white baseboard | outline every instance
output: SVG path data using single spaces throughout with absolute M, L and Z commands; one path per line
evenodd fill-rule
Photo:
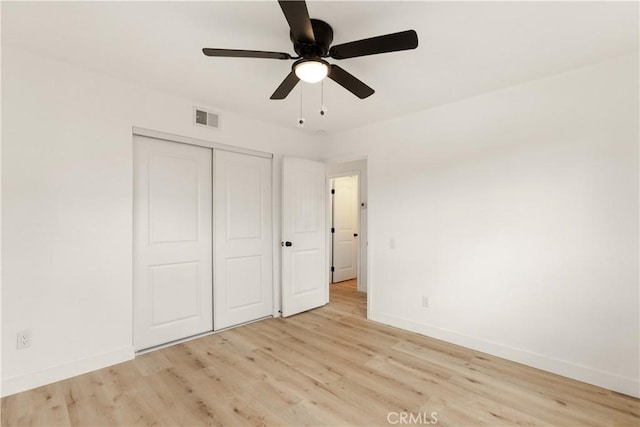
M 78 360 L 49 368 L 44 370 L 31 373 L 8 378 L 3 378 L 1 384 L 1 391 L 0 395 L 3 397 L 55 382 L 127 361 L 135 357 L 134 347 L 128 346 L 116 350 L 87 358 Z
M 637 379 L 624 377 L 604 371 L 516 348 L 511 347 L 498 343 L 463 335 L 453 331 L 420 323 L 393 315 L 373 311 L 369 314 L 371 320 L 414 332 L 499 357 L 573 379 L 601 387 L 638 398 L 640 394 L 640 383 Z

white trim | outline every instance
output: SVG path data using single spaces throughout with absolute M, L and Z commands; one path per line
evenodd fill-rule
M 359 237 L 357 243 L 357 264 L 356 273 L 358 280 L 357 290 L 362 291 L 360 283 L 360 278 L 363 277 L 361 265 L 361 256 L 362 258 L 360 240 L 362 237 L 362 224 L 360 202 L 362 199 L 362 185 L 361 172 L 358 170 L 352 170 L 354 171 L 340 172 L 333 174 L 328 174 L 329 190 L 329 228 L 331 228 L 333 224 L 333 217 L 334 213 L 333 206 L 332 190 L 335 185 L 335 180 L 333 186 L 331 181 L 339 178 L 350 177 L 357 176 L 357 193 L 356 197 L 357 209 L 357 215 L 358 233 Z M 331 267 L 333 262 L 333 233 L 330 233 L 328 246 L 329 248 L 329 267 Z M 333 283 L 333 272 L 329 269 L 330 278 L 329 283 Z M 368 233 L 365 233 L 365 237 L 369 234 Z
M 216 330 L 215 311 L 215 281 L 216 267 L 215 263 L 216 257 L 216 230 L 215 226 L 216 222 L 216 200 L 217 194 L 215 190 L 216 154 L 216 149 L 211 149 L 211 195 L 211 225 L 210 223 L 211 230 L 211 319 L 212 331 L 206 331 L 204 335 Z M 135 300 L 134 302 L 134 311 L 135 309 Z M 190 339 L 187 336 L 185 340 Z M 196 335 L 197 337 L 204 334 Z
M 371 246 L 373 241 L 371 231 L 374 229 L 373 224 L 373 216 L 370 208 L 371 194 L 371 166 L 368 156 L 365 156 L 366 170 L 365 178 L 366 180 L 366 203 L 367 225 L 366 236 L 367 245 L 366 243 L 367 275 L 367 308 L 366 306 L 367 314 L 367 319 L 371 319 L 373 312 L 373 296 L 374 288 L 373 283 L 374 283 L 372 255 L 372 250 Z
M 353 171 L 341 172 L 333 174 L 329 174 L 328 178 L 331 179 L 339 178 L 356 176 L 360 177 L 360 171 L 354 170 Z
M 277 205 L 276 188 L 276 180 L 279 184 L 278 190 L 281 196 L 282 181 L 276 179 L 276 174 L 282 174 L 282 167 L 276 169 L 276 162 L 274 157 L 271 163 L 271 192 L 272 232 L 272 279 L 273 283 L 272 306 L 272 315 L 274 318 L 281 317 L 281 292 L 282 288 L 281 275 L 282 256 L 280 242 L 282 241 L 281 237 L 281 229 L 282 213 Z M 277 230 L 280 235 L 275 235 Z
M 2 379 L 2 398 L 17 393 L 66 379 L 134 359 L 135 355 L 133 346 L 127 346 L 117 350 L 66 363 L 36 372 Z
M 350 155 L 334 157 L 325 160 L 328 165 L 335 165 L 343 163 L 347 163 L 359 161 L 364 160 L 368 160 L 368 154 L 358 154 L 354 155 Z
M 346 172 L 346 175 L 342 175 L 342 172 L 338 172 L 328 177 L 329 180 L 336 177 L 354 175 L 358 175 L 358 225 L 360 238 L 363 238 L 362 227 L 362 210 L 360 207 L 360 201 L 365 200 L 367 212 L 367 224 L 364 236 L 366 241 L 365 250 L 365 256 L 367 261 L 366 272 L 366 286 L 363 290 L 360 285 L 360 280 L 358 283 L 358 290 L 366 292 L 367 296 L 367 319 L 371 316 L 372 299 L 373 285 L 372 264 L 370 247 L 372 242 L 370 230 L 372 230 L 371 213 L 369 207 L 370 192 L 370 165 L 368 153 L 352 155 L 332 158 L 326 161 L 328 169 L 332 167 L 345 163 L 358 162 L 363 162 L 366 166 L 364 175 L 360 169 Z M 363 255 L 359 244 L 358 261 L 358 277 L 362 277 L 363 273 L 360 267 L 360 261 Z M 366 194 L 363 194 L 362 185 L 365 180 L 367 189 Z
M 153 138 L 173 142 L 175 142 L 222 150 L 272 159 L 274 154 L 229 145 L 225 144 L 172 134 L 138 127 L 133 126 L 133 135 Z
M 369 319 L 385 324 L 441 340 L 539 369 L 559 375 L 635 397 L 640 397 L 640 383 L 637 379 L 624 377 L 619 375 L 563 360 L 494 342 L 465 335 L 449 330 L 430 325 L 420 323 L 390 314 L 372 311 Z
M 331 271 L 332 264 L 333 238 L 331 230 L 333 219 L 333 203 L 331 191 L 332 189 L 331 180 L 329 176 L 328 166 L 325 162 L 325 195 L 324 199 L 325 205 L 325 250 L 326 262 L 324 280 L 326 288 L 326 292 L 325 305 L 330 302 L 330 287 L 333 281 L 333 275 Z

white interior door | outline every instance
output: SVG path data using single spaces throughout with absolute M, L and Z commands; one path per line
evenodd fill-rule
M 211 149 L 135 136 L 134 143 L 134 341 L 136 351 L 200 333 L 212 330 L 212 192 Z
M 339 282 L 356 278 L 357 274 L 358 252 L 358 176 L 347 176 L 345 177 L 335 178 L 333 184 L 334 193 L 333 198 L 333 226 L 334 230 L 333 237 L 333 282 Z
M 214 151 L 215 189 L 215 249 L 214 326 L 216 330 L 272 315 L 273 311 L 272 246 L 271 191 L 271 159 L 219 150 Z
M 326 195 L 327 187 L 325 163 L 293 158 L 283 158 L 283 195 L 282 230 L 283 243 L 282 252 L 282 312 L 284 317 L 324 305 L 328 302 L 327 234 L 326 210 Z

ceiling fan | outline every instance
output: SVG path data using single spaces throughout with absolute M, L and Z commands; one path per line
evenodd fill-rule
M 261 58 L 287 60 L 295 60 L 291 71 L 271 96 L 270 99 L 285 99 L 300 80 L 310 83 L 319 82 L 327 76 L 362 100 L 375 93 L 373 89 L 337 65 L 329 63 L 322 58 L 330 57 L 337 60 L 391 52 L 414 49 L 418 46 L 417 33 L 413 30 L 384 35 L 332 46 L 333 32 L 331 26 L 322 20 L 310 19 L 305 1 L 301 0 L 279 0 L 278 2 L 290 27 L 290 38 L 297 56 L 293 57 L 287 53 L 280 52 L 209 48 L 204 48 L 203 53 L 208 56 L 223 57 Z

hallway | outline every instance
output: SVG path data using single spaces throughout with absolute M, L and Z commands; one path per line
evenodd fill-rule
M 367 293 L 357 291 L 357 279 L 350 280 L 338 283 L 334 283 L 330 285 L 330 303 L 328 307 L 331 308 L 335 305 L 335 309 L 345 314 L 351 314 L 357 317 L 366 318 L 366 313 Z

